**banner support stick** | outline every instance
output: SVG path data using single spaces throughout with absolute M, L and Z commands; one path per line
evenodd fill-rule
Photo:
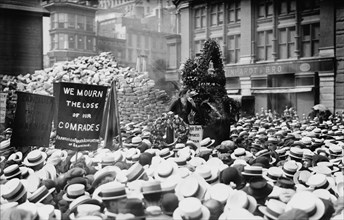
M 115 108 L 116 124 L 118 133 L 119 141 L 120 148 L 123 148 L 122 138 L 120 126 L 120 120 L 118 106 L 117 92 L 116 85 L 116 80 L 114 80 L 113 83 L 113 90 L 114 94 Z

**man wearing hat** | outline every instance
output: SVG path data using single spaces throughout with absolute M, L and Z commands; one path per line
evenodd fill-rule
M 99 195 L 106 209 L 105 212 L 106 217 L 107 215 L 107 219 L 116 219 L 116 215 L 120 212 L 118 211 L 123 208 L 127 199 L 126 188 L 125 190 L 125 185 L 120 183 L 116 182 L 113 181 L 102 185 L 101 188 Z
M 21 181 L 17 178 L 15 178 L 10 180 L 3 186 L 3 187 L 1 190 L 2 197 L 8 201 L 9 202 L 16 202 L 19 204 L 25 203 L 27 199 L 27 192 L 24 186 Z
M 142 193 L 144 198 L 144 202 L 146 209 L 146 220 L 153 219 L 159 220 L 160 219 L 171 219 L 171 217 L 167 215 L 165 215 L 162 211 L 160 201 L 161 203 L 162 193 L 163 193 L 160 182 L 156 180 L 150 180 L 142 183 Z

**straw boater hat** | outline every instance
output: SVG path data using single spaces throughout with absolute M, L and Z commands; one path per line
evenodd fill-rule
M 297 147 L 291 147 L 289 153 L 288 151 L 288 155 L 292 158 L 295 158 L 301 160 L 303 157 L 303 150 Z
M 99 205 L 91 204 L 81 204 L 77 206 L 75 211 L 69 215 L 69 218 L 72 220 L 77 219 L 75 220 L 85 217 L 86 219 L 86 217 L 90 219 L 95 219 L 89 216 L 95 216 L 99 215 L 100 216 L 101 207 Z
M 328 190 L 332 187 L 331 186 L 328 180 L 324 174 L 315 174 L 311 176 L 308 179 L 307 183 L 306 183 L 310 188 L 315 189 L 324 189 Z
M 251 157 L 253 156 L 252 153 L 251 154 L 248 150 L 247 152 L 244 148 L 239 148 L 235 149 L 233 153 L 231 155 L 232 159 L 237 159 L 243 157 Z
M 166 159 L 172 156 L 173 156 L 174 152 L 172 151 L 168 148 L 164 148 L 159 151 L 159 156 L 162 158 Z
M 200 175 L 207 183 L 212 184 L 218 181 L 219 177 L 219 169 L 215 167 L 211 167 L 205 164 L 197 167 L 196 168 L 194 172 Z
M 127 196 L 125 186 L 125 185 L 115 181 L 114 181 L 102 185 L 101 192 L 100 190 L 99 197 L 103 200 L 114 200 L 124 198 L 128 197 Z
M 323 202 L 316 196 L 311 192 L 307 191 L 300 191 L 302 192 L 297 192 L 290 200 L 287 204 L 285 210 L 286 211 L 288 211 L 292 209 L 299 209 L 306 212 L 308 214 L 309 220 L 317 220 L 321 218 L 324 215 L 325 211 L 325 206 Z
M 226 203 L 229 197 L 233 190 L 230 186 L 223 183 L 217 183 L 213 185 L 207 190 L 205 197 L 205 200 L 212 199 L 216 200 L 224 204 Z
M 130 147 L 138 147 L 142 142 L 142 138 L 140 136 L 136 136 L 132 138 L 131 141 Z
M 74 200 L 69 204 L 69 209 L 71 213 L 74 213 L 77 209 L 78 206 L 84 204 L 92 204 L 99 205 L 101 204 L 100 201 L 93 199 L 91 199 L 89 195 L 84 195 L 82 196 L 81 196 Z
M 39 188 L 33 193 L 28 197 L 28 200 L 33 203 L 38 203 L 42 201 L 55 191 L 55 188 L 47 189 L 45 185 L 44 185 Z
M 332 173 L 338 172 L 340 170 L 338 166 L 336 166 L 333 162 L 321 161 L 322 162 L 318 162 L 317 165 L 318 166 L 324 166 L 330 168 Z
M 89 193 L 85 191 L 85 185 L 81 184 L 72 184 L 67 187 L 67 191 L 63 196 L 62 198 L 67 201 L 70 202 L 71 202 L 77 198 L 84 195 L 89 195 Z
M 337 145 L 333 145 L 335 144 L 331 145 L 330 144 L 329 151 L 330 155 L 336 157 L 342 157 L 343 155 L 343 151 L 341 146 Z
M 30 167 L 34 167 L 43 163 L 44 163 L 47 157 L 47 155 L 41 151 L 39 150 L 33 150 L 27 155 L 23 162 L 24 165 Z
M 18 151 L 19 152 L 12 153 L 8 159 L 8 161 L 12 160 L 13 161 L 19 163 L 22 161 L 23 156 L 22 152 Z
M 211 147 L 215 142 L 215 140 L 213 139 L 211 139 L 208 137 L 200 141 L 201 148 L 202 147 Z
M 2 189 L 2 197 L 8 201 L 9 202 L 16 202 L 24 196 L 27 192 L 24 186 L 18 178 L 14 178 L 14 179 L 9 180 L 4 186 Z
M 283 171 L 281 167 L 270 167 L 268 170 L 264 171 L 263 172 L 263 177 L 267 180 L 272 182 L 275 183 L 278 179 L 279 178 L 283 176 Z
M 107 153 L 103 155 L 101 159 L 101 162 L 100 163 L 102 167 L 109 166 L 110 166 L 114 165 L 116 161 L 115 158 L 114 154 L 112 153 Z
M 162 191 L 161 185 L 160 181 L 155 180 L 151 180 L 149 181 L 145 181 L 142 183 L 142 187 L 141 190 L 143 195 L 158 193 L 161 193 Z
M 271 199 L 266 202 L 266 206 L 259 206 L 258 208 L 260 212 L 264 214 L 264 215 L 270 219 L 274 219 L 274 220 L 278 219 L 278 218 L 285 210 L 286 204 L 278 200 L 274 199 Z
M 140 163 L 137 162 L 133 164 L 126 172 L 127 181 L 130 182 L 134 181 L 135 180 L 140 179 L 145 173 L 145 171 L 143 167 Z
M 300 170 L 296 172 L 293 177 L 293 180 L 295 184 L 301 184 L 306 186 L 307 184 L 307 182 L 309 178 L 312 174 L 307 170 Z
M 230 195 L 227 201 L 225 208 L 226 211 L 229 210 L 237 208 L 243 208 L 247 210 L 253 214 L 257 207 L 257 202 L 254 197 L 253 197 L 249 195 L 245 192 L 241 190 L 233 190 L 233 191 Z
M 93 179 L 92 185 L 93 187 L 97 186 L 102 179 L 108 176 L 114 177 L 115 179 L 118 172 L 119 174 L 120 170 L 117 166 L 107 166 L 98 171 L 94 174 L 94 181 Z
M 185 198 L 180 201 L 179 204 L 178 208 L 173 212 L 173 219 L 176 220 L 193 219 L 197 219 L 208 220 L 210 217 L 210 212 L 206 206 L 202 205 L 201 201 L 196 198 L 189 197 L 191 198 Z
M 34 173 L 33 169 L 26 167 L 19 167 L 21 171 L 21 178 L 22 180 L 27 179 L 30 175 L 34 174 Z
M 263 168 L 260 166 L 252 166 L 246 165 L 248 166 L 245 166 L 243 171 L 242 174 L 242 175 L 251 176 L 262 176 L 263 172 Z
M 125 152 L 126 162 L 130 164 L 137 162 L 134 160 L 138 159 L 141 153 L 139 149 L 137 148 L 131 148 L 129 149 Z
M 302 165 L 300 163 L 300 165 L 296 162 L 292 160 L 285 162 L 283 165 L 282 169 L 285 176 L 288 177 L 292 178 L 297 171 L 301 169 Z
M 205 180 L 197 174 L 192 174 L 180 181 L 176 188 L 176 193 L 181 196 L 179 198 L 195 197 L 202 201 L 204 198 L 206 192 L 209 187 L 209 183 L 208 185 Z
M 20 177 L 22 173 L 18 165 L 17 164 L 13 164 L 9 166 L 4 169 L 3 172 L 4 173 L 1 178 L 8 180 L 12 179 L 13 178 Z
M 178 165 L 174 162 L 170 160 L 165 160 L 167 161 L 162 161 L 156 169 L 154 173 L 154 178 L 157 180 L 163 181 L 167 179 L 167 178 L 171 176 L 179 174 L 178 173 Z

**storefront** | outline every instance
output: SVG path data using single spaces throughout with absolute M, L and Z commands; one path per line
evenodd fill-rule
M 299 116 L 306 115 L 311 111 L 312 106 L 318 103 L 326 104 L 331 110 L 334 106 L 334 63 L 333 59 L 311 59 L 307 60 L 299 60 L 282 62 L 266 63 L 247 65 L 227 65 L 225 69 L 226 79 L 226 86 L 229 97 L 242 99 L 243 111 L 247 113 L 254 112 L 259 112 L 261 108 L 270 109 L 280 114 L 284 111 L 286 107 L 296 109 Z

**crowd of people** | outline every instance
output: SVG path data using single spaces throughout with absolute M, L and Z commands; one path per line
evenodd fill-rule
M 13 153 L 7 158 L 1 156 L 0 167 L 1 219 L 15 220 L 90 219 L 179 219 L 183 220 L 234 219 L 277 219 L 281 220 L 304 219 L 316 220 L 343 219 L 344 212 L 343 177 L 344 123 L 343 114 L 333 114 L 326 120 L 299 118 L 291 112 L 278 118 L 267 112 L 252 117 L 241 118 L 236 124 L 231 126 L 230 136 L 218 146 L 213 145 L 216 141 L 206 136 L 198 145 L 191 141 L 162 148 L 152 146 L 151 136 L 147 128 L 133 131 L 127 130 L 124 135 L 123 148 L 114 151 L 101 147 L 95 152 L 79 152 L 50 148 L 37 148 L 24 155 L 19 151 Z

